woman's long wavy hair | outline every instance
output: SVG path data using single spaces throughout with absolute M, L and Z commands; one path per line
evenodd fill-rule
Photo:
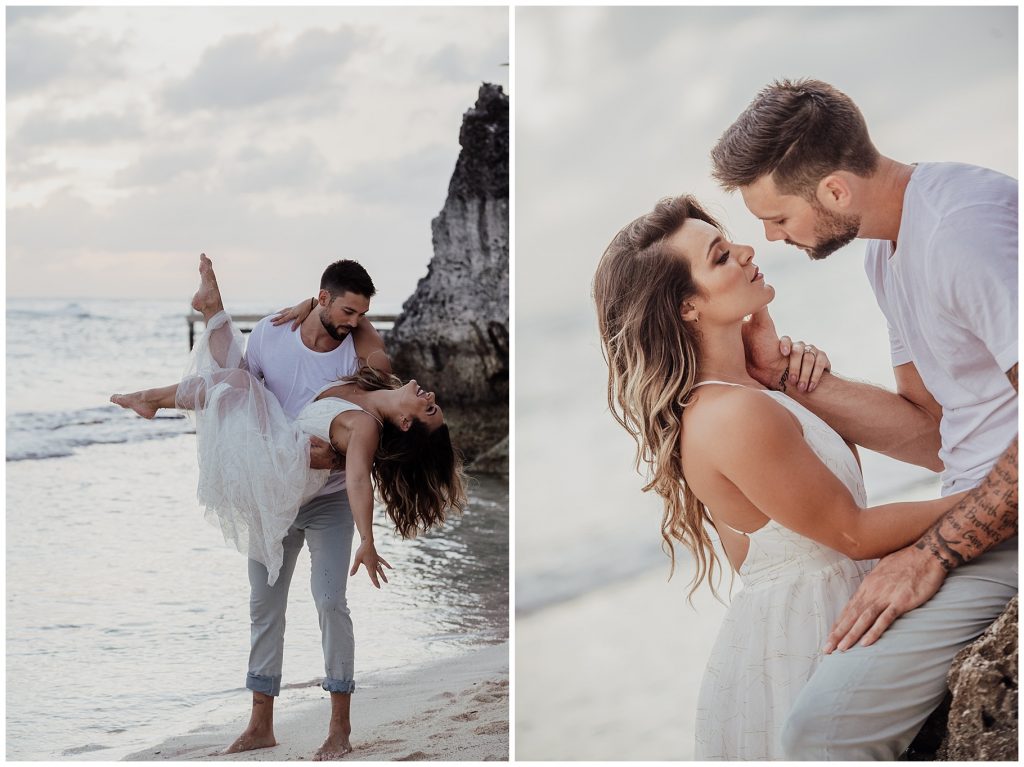
M 651 212 L 637 218 L 618 232 L 600 259 L 593 285 L 603 354 L 609 369 L 607 397 L 611 414 L 637 442 L 636 468 L 647 465 L 645 492 L 653 489 L 664 501 L 662 525 L 663 547 L 671 559 L 671 573 L 675 566 L 675 542 L 681 543 L 693 556 L 697 566 L 688 599 L 706 578 L 715 593 L 713 578 L 716 568 L 722 570 L 706 526 L 713 523 L 705 506 L 684 482 L 680 441 L 683 415 L 695 383 L 700 362 L 698 338 L 694 323 L 682 321 L 683 303 L 701 294 L 687 261 L 668 247 L 665 241 L 692 218 L 722 229 L 691 195 L 661 199 Z
M 384 420 L 380 441 L 371 469 L 375 485 L 397 532 L 404 538 L 414 537 L 420 531 L 425 531 L 444 522 L 448 510 L 454 509 L 461 513 L 466 505 L 465 477 L 461 457 L 452 445 L 447 424 L 442 424 L 431 432 L 423 422 L 415 419 L 407 432 Z M 403 384 L 399 378 L 364 365 L 355 374 L 342 379 L 368 391 L 399 389 Z

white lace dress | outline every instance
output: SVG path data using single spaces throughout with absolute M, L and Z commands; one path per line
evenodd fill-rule
M 780 731 L 793 702 L 821 659 L 821 650 L 831 626 L 874 562 L 858 562 L 771 521 L 748 536 L 749 550 L 738 573 L 744 589 L 733 597 L 708 661 L 698 699 L 695 760 L 781 760 Z M 791 411 L 802 424 L 805 440 L 825 465 L 847 486 L 859 506 L 867 505 L 862 476 L 854 455 L 841 437 L 813 413 L 780 392 L 763 391 Z
M 338 398 L 316 400 L 306 405 L 294 422 L 287 416 L 275 396 L 243 368 L 241 334 L 232 324 L 226 311 L 212 317 L 203 336 L 196 342 L 186 374 L 178 388 L 175 404 L 195 421 L 199 464 L 198 499 L 206 508 L 205 518 L 221 530 L 226 541 L 268 569 L 268 585 L 275 584 L 283 559 L 282 542 L 297 515 L 299 507 L 326 483 L 330 471 L 309 469 L 309 434 L 315 434 L 327 440 L 330 423 L 338 413 L 359 407 Z

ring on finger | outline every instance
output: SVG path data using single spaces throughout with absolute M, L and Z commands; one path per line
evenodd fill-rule
M 805 354 L 816 354 L 816 350 L 814 346 L 812 345 L 806 345 L 803 352 Z

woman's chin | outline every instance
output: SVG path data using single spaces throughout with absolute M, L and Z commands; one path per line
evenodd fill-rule
M 766 284 L 763 286 L 768 294 L 768 296 L 765 301 L 763 308 L 773 301 L 776 295 L 775 289 L 772 285 Z

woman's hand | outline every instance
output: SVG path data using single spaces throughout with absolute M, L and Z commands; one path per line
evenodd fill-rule
M 393 569 L 389 563 L 377 554 L 373 540 L 369 539 L 363 541 L 356 551 L 350 576 L 355 576 L 361 563 L 366 567 L 371 581 L 376 588 L 381 588 L 378 578 L 385 583 L 389 583 L 383 568 Z
M 316 303 L 316 298 L 307 300 L 303 300 L 293 307 L 282 309 L 271 319 L 272 325 L 278 326 L 293 320 L 291 331 L 296 330 L 311 312 Z
M 810 344 L 800 341 L 793 342 L 789 336 L 783 336 L 779 339 L 781 355 L 789 358 L 788 370 L 784 372 L 781 391 L 788 387 L 794 387 L 801 392 L 812 392 L 817 386 L 823 374 L 831 370 L 830 361 L 825 352 Z

